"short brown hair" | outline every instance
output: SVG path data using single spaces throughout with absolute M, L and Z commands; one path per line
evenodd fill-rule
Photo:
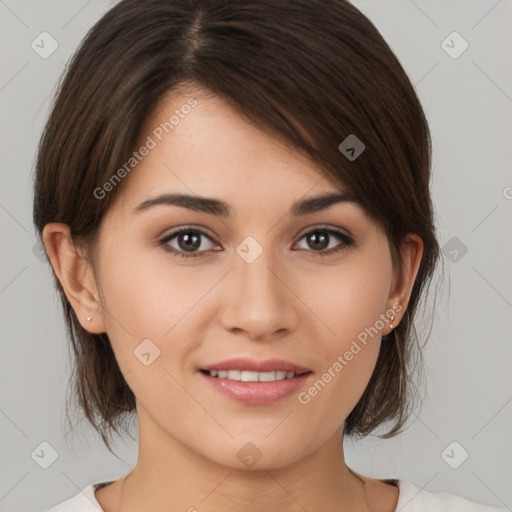
M 345 421 L 344 434 L 364 436 L 391 419 L 396 423 L 383 437 L 396 436 L 407 419 L 411 396 L 413 343 L 418 341 L 413 321 L 421 298 L 430 284 L 440 253 L 434 226 L 434 215 L 430 194 L 431 141 L 427 122 L 417 95 L 398 59 L 370 20 L 346 0 L 123 0 L 106 13 L 86 35 L 65 73 L 39 146 L 35 177 L 34 222 L 40 237 L 47 222 L 61 222 L 69 224 L 75 244 L 92 244 L 116 191 L 99 201 L 92 192 L 107 181 L 131 155 L 140 126 L 164 95 L 186 84 L 194 84 L 229 101 L 247 119 L 306 155 L 334 180 L 357 197 L 369 215 L 384 228 L 392 253 L 394 269 L 402 270 L 399 249 L 407 233 L 417 233 L 424 243 L 424 252 L 405 316 L 382 344 L 374 373 L 360 400 Z M 74 353 L 73 396 L 110 450 L 108 438 L 135 409 L 135 397 L 122 376 L 107 336 L 92 334 L 83 329 L 56 278 Z M 349 161 L 337 147 L 352 133 L 366 145 L 358 159 Z

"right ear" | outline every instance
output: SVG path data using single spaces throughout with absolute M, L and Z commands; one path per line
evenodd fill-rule
M 92 267 L 83 255 L 79 254 L 72 239 L 70 227 L 63 223 L 49 223 L 44 226 L 42 237 L 44 244 L 54 271 L 82 327 L 89 332 L 100 334 L 107 331 L 102 308 L 99 299 L 98 289 Z M 92 319 L 87 321 L 88 316 Z

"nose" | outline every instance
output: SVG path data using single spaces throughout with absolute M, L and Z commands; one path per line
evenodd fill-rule
M 224 297 L 222 301 L 221 320 L 223 327 L 231 332 L 242 334 L 253 340 L 271 340 L 280 338 L 291 332 L 296 328 L 299 316 L 297 309 L 300 302 L 293 292 L 294 286 L 292 272 L 284 270 L 284 265 L 278 263 L 272 257 L 271 251 L 263 250 L 259 256 L 252 262 L 234 253 L 234 265 L 223 285 L 223 291 Z

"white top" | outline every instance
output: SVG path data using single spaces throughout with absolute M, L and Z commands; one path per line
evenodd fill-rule
M 399 497 L 395 512 L 506 512 L 506 508 L 497 508 L 471 501 L 460 496 L 445 492 L 435 493 L 420 489 L 413 484 L 402 479 L 397 479 L 399 490 Z M 53 507 L 45 512 L 104 512 L 95 497 L 94 493 L 98 488 L 111 482 L 103 482 L 95 484 L 91 484 L 73 497 Z

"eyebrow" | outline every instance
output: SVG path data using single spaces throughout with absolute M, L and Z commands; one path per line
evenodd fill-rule
M 233 215 L 233 211 L 228 204 L 220 200 L 206 197 L 181 194 L 163 194 L 152 198 L 145 200 L 134 209 L 134 213 L 144 211 L 152 207 L 162 205 L 172 205 L 177 206 L 226 218 L 231 218 Z M 296 217 L 320 211 L 326 209 L 335 204 L 347 202 L 362 206 L 360 201 L 353 195 L 344 191 L 343 193 L 334 193 L 302 199 L 295 202 L 290 209 L 290 214 Z

